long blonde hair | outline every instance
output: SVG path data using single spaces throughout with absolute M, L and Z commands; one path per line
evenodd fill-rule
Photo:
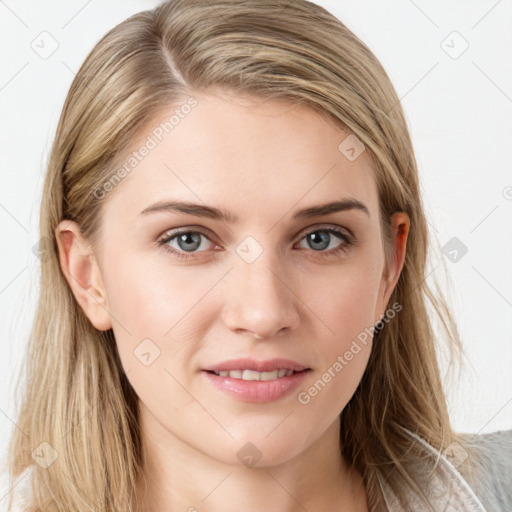
M 78 222 L 85 236 L 94 244 L 100 231 L 102 201 L 92 192 L 108 181 L 126 148 L 157 113 L 200 91 L 219 86 L 235 93 L 299 102 L 329 116 L 363 143 L 372 162 L 378 189 L 384 248 L 388 263 L 393 256 L 389 220 L 394 211 L 405 211 L 411 220 L 404 268 L 389 302 L 401 304 L 401 312 L 378 332 L 365 374 L 357 390 L 341 415 L 341 445 L 344 455 L 363 476 L 370 511 L 380 510 L 384 506 L 378 477 L 380 473 L 399 496 L 405 486 L 421 487 L 405 466 L 414 456 L 411 441 L 402 428 L 412 430 L 440 451 L 453 441 L 464 442 L 451 428 L 436 356 L 437 344 L 427 304 L 440 320 L 451 356 L 462 354 L 457 330 L 442 293 L 435 294 L 426 283 L 426 268 L 429 239 L 413 148 L 400 101 L 384 69 L 370 50 L 338 19 L 318 5 L 305 0 L 173 0 L 134 15 L 113 28 L 93 48 L 73 80 L 64 105 L 49 158 L 40 211 L 40 237 L 49 242 L 48 256 L 43 259 L 39 303 L 29 342 L 19 416 L 9 449 L 9 473 L 16 476 L 33 462 L 31 452 L 45 441 L 59 456 L 47 469 L 34 464 L 32 508 L 37 511 L 63 510 L 80 511 L 135 510 L 133 490 L 142 466 L 137 397 L 122 369 L 112 331 L 98 331 L 92 326 L 76 301 L 61 270 L 54 230 L 63 218 Z

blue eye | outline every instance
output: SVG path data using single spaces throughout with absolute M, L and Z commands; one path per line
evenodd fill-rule
M 323 250 L 328 248 L 332 240 L 332 235 L 333 235 L 344 243 L 342 243 L 329 252 L 329 254 L 336 253 L 340 250 L 343 251 L 347 251 L 352 242 L 352 238 L 343 232 L 333 228 L 325 228 L 321 229 L 317 229 L 306 234 L 303 239 L 307 241 L 309 246 L 316 252 L 318 252 L 316 249 Z
M 320 228 L 310 231 L 301 237 L 300 241 L 306 240 L 308 245 L 312 252 L 317 253 L 324 257 L 336 256 L 341 252 L 347 252 L 355 242 L 353 237 L 338 229 L 332 228 Z M 166 233 L 157 243 L 158 246 L 162 246 L 166 251 L 177 257 L 186 259 L 197 258 L 196 253 L 206 251 L 202 242 L 202 238 L 206 239 L 208 243 L 214 245 L 209 239 L 207 235 L 200 231 L 184 230 L 182 231 Z M 326 251 L 332 243 L 333 239 L 332 235 L 342 242 L 330 250 Z M 174 242 L 178 245 L 169 245 Z M 204 250 L 199 250 L 202 246 Z
M 204 252 L 196 250 L 201 247 L 201 237 L 208 239 L 206 235 L 198 231 L 181 231 L 167 236 L 159 241 L 158 244 L 164 247 L 169 252 L 181 258 L 195 257 L 186 253 L 195 252 Z M 173 247 L 168 244 L 176 240 L 178 247 Z

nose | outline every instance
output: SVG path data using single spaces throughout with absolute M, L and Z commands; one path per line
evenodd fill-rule
M 235 263 L 235 267 L 226 277 L 224 292 L 223 322 L 228 328 L 238 334 L 249 334 L 259 339 L 266 339 L 281 335 L 288 331 L 296 329 L 300 321 L 297 305 L 300 301 L 289 282 L 289 273 L 284 273 L 281 267 L 274 261 L 263 256 L 269 251 L 265 251 L 259 258 L 250 264 L 242 260 Z

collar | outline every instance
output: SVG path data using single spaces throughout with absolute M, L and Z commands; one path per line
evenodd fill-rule
M 456 468 L 443 453 L 439 452 L 418 435 L 402 427 L 407 434 L 429 455 L 425 460 L 437 462 L 428 485 L 424 486 L 425 492 L 434 510 L 446 512 L 487 512 L 469 485 Z M 430 512 L 425 504 L 412 489 L 406 489 L 406 497 L 407 503 L 403 504 L 398 499 L 396 495 L 380 473 L 379 480 L 388 512 L 408 512 L 412 510 L 416 512 Z

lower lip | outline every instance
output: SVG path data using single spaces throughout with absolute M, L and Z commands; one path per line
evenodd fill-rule
M 254 381 L 233 378 L 220 376 L 206 371 L 202 371 L 206 379 L 217 388 L 243 401 L 257 403 L 271 402 L 279 399 L 290 393 L 301 384 L 309 373 L 310 370 L 305 370 L 291 375 L 266 381 Z

